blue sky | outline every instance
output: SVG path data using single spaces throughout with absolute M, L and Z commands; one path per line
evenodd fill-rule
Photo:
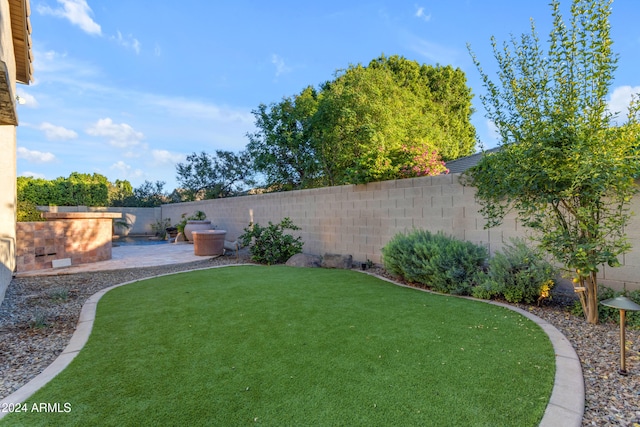
M 247 143 L 246 133 L 255 131 L 252 110 L 300 92 L 305 87 L 333 79 L 335 71 L 385 55 L 400 55 L 420 63 L 450 65 L 463 69 L 475 96 L 473 123 L 481 140 L 487 149 L 497 144 L 478 95 L 484 91 L 465 44 L 469 43 L 487 72 L 496 69 L 489 41 L 493 34 L 500 42 L 529 31 L 529 19 L 534 18 L 541 39 L 546 41 L 551 21 L 548 0 L 346 1 L 262 1 L 156 0 L 152 2 L 125 0 L 30 0 L 35 81 L 29 86 L 19 85 L 18 94 L 24 104 L 19 106 L 18 151 L 18 174 L 52 179 L 75 172 L 104 174 L 110 181 L 127 178 L 135 188 L 145 181 L 166 181 L 166 191 L 177 187 L 175 165 L 192 152 L 222 150 L 241 151 Z M 640 92 L 640 3 L 635 0 L 615 0 L 611 19 L 614 48 L 620 57 L 610 98 L 614 111 L 622 110 L 632 92 Z M 563 0 L 564 10 L 571 2 Z

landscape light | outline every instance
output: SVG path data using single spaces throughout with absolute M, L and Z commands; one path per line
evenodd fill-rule
M 628 298 L 623 296 L 620 296 L 615 298 L 605 300 L 600 303 L 603 305 L 609 307 L 615 308 L 620 310 L 620 346 L 621 354 L 619 375 L 627 375 L 625 363 L 625 311 L 640 311 L 640 306 Z

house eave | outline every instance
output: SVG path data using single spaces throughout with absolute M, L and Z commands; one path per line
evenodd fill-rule
M 10 11 L 12 35 L 15 59 L 16 67 L 16 81 L 25 84 L 29 84 L 32 80 L 33 69 L 32 66 L 31 36 L 30 13 L 30 7 L 29 0 L 9 0 L 9 7 Z

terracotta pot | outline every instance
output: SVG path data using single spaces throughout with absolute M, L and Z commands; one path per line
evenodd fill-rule
M 210 220 L 188 220 L 185 226 L 184 231 L 185 236 L 189 242 L 193 243 L 193 237 L 192 232 L 195 230 L 208 230 L 213 229 L 212 225 Z
M 192 234 L 194 238 L 194 254 L 197 256 L 219 256 L 223 255 L 226 232 L 225 230 L 194 230 Z

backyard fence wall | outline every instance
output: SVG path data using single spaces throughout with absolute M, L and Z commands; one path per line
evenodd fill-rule
M 166 205 L 162 205 L 162 217 L 174 224 L 180 221 L 182 214 L 191 215 L 198 210 L 203 211 L 216 227 L 227 231 L 227 241 L 237 238 L 251 221 L 266 226 L 269 221 L 276 223 L 288 216 L 301 230 L 293 234 L 301 236 L 304 242 L 304 252 L 319 255 L 327 253 L 351 254 L 356 262 L 372 261 L 380 264 L 382 247 L 396 234 L 422 228 L 434 232 L 441 231 L 457 238 L 484 245 L 493 253 L 502 248 L 513 237 L 525 237 L 527 230 L 521 226 L 513 215 L 507 216 L 501 227 L 484 229 L 485 221 L 475 200 L 475 188 L 462 186 L 458 181 L 459 174 L 446 175 L 379 182 L 362 185 L 351 185 L 200 201 Z M 618 268 L 602 267 L 600 274 L 603 283 L 614 288 L 640 289 L 640 218 L 636 216 L 626 230 L 634 249 L 621 259 L 623 266 Z M 635 198 L 632 208 L 638 213 L 640 199 Z

